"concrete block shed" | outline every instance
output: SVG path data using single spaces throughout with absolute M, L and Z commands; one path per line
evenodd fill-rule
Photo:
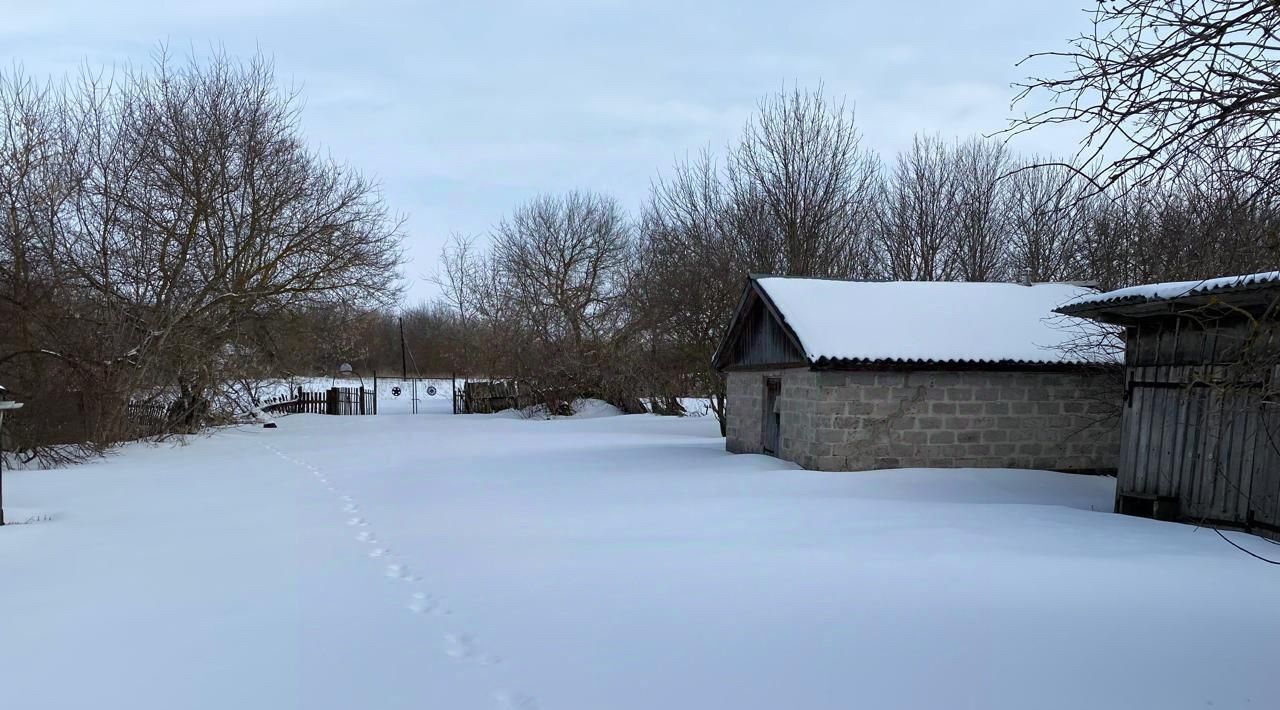
M 1115 351 L 1100 347 L 1086 321 L 1053 313 L 1055 308 L 1095 291 L 1081 285 L 950 282 L 866 282 L 763 276 L 751 276 L 713 363 L 727 378 L 727 449 L 733 452 L 771 454 L 811 469 L 845 471 L 906 467 L 1007 467 L 1089 472 L 1114 471 L 1119 453 L 1118 415 L 1122 393 L 1121 369 Z

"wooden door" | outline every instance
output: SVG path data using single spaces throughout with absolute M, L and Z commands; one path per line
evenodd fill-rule
M 779 413 L 781 382 L 780 378 L 766 378 L 764 404 L 762 446 L 764 453 L 776 456 L 779 448 L 780 430 L 780 411 Z

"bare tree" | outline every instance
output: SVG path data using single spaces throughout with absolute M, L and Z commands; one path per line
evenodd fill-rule
M 715 160 L 708 152 L 676 164 L 670 177 L 655 179 L 639 225 L 641 244 L 635 289 L 630 299 L 637 325 L 646 332 L 648 351 L 642 359 L 653 395 L 665 397 L 667 410 L 679 410 L 678 397 L 691 395 L 706 396 L 724 428 L 724 379 L 711 368 L 711 358 L 742 287 L 743 274 L 751 270 L 770 271 L 766 256 L 755 252 L 755 244 L 738 229 L 742 215 L 731 207 L 733 200 L 719 174 Z
M 610 389 L 601 372 L 608 367 L 626 322 L 623 295 L 626 291 L 632 246 L 631 226 L 615 200 L 595 193 L 575 192 L 562 196 L 547 195 L 534 198 L 498 224 L 492 236 L 493 252 L 492 259 L 494 299 L 508 303 L 505 321 L 516 330 L 513 354 L 518 373 L 543 387 L 616 399 L 622 395 Z
M 951 258 L 957 279 L 968 281 L 1000 281 L 1008 278 L 1007 257 L 1008 184 L 999 179 L 1009 170 L 1010 158 L 1004 143 L 978 138 L 972 138 L 954 146 L 950 162 L 953 178 L 953 191 L 951 197 Z
M 807 93 L 798 89 L 766 98 L 747 125 L 741 142 L 728 154 L 726 179 L 739 223 L 736 229 L 755 244 L 751 251 L 760 254 L 776 253 L 778 271 L 793 275 L 852 277 L 868 275 L 872 268 L 871 236 L 873 232 L 879 161 L 863 144 L 851 111 L 842 104 L 829 104 L 819 89 Z
M 126 187 L 116 193 L 125 229 L 105 235 L 130 257 L 105 273 L 98 262 L 102 239 L 80 240 L 86 249 L 77 274 L 127 313 L 136 326 L 137 347 L 180 390 L 178 417 L 190 427 L 198 427 L 209 389 L 222 379 L 217 371 L 233 364 L 247 342 L 230 351 L 224 349 L 239 338 L 251 338 L 250 325 L 273 312 L 305 304 L 345 302 L 367 298 L 389 304 L 394 297 L 400 259 L 399 222 L 390 217 L 374 185 L 351 169 L 307 152 L 298 138 L 296 98 L 278 90 L 271 65 L 260 57 L 242 65 L 219 55 L 209 62 L 175 65 L 161 54 L 152 73 L 128 76 L 121 129 L 130 149 L 137 152 L 137 167 Z
M 476 244 L 477 236 L 454 233 L 450 236 L 441 250 L 438 260 L 437 270 L 430 276 L 430 280 L 441 289 L 443 302 L 447 308 L 454 312 L 461 321 L 466 322 L 475 315 L 475 289 L 479 276 L 477 272 L 479 265 Z
M 951 208 L 955 182 L 951 155 L 941 138 L 934 136 L 916 136 L 909 150 L 899 153 L 893 172 L 885 182 L 882 200 L 879 236 L 879 249 L 886 275 L 896 280 L 951 280 L 956 274 L 951 246 L 952 220 Z
M 1101 160 L 1103 171 L 1089 171 L 1100 186 L 1124 183 L 1132 187 L 1205 164 L 1205 155 L 1225 151 L 1237 156 L 1231 163 L 1217 163 L 1217 168 L 1248 175 L 1254 188 L 1268 190 L 1280 182 L 1280 143 L 1276 139 L 1275 117 L 1280 110 L 1280 4 L 1251 0 L 1205 0 L 1185 3 L 1162 0 L 1126 0 L 1095 3 L 1091 29 L 1070 40 L 1068 49 L 1035 54 L 1027 59 L 1044 59 L 1067 69 L 1059 76 L 1033 76 L 1022 85 L 1015 103 L 1048 98 L 1051 104 L 1012 121 L 1010 131 L 1015 133 L 1057 123 L 1081 123 L 1089 129 L 1074 163 L 1085 166 Z
M 630 234 L 625 215 L 613 199 L 598 194 L 574 192 L 563 196 L 540 196 L 516 209 L 511 217 L 500 222 L 494 231 L 493 242 L 496 265 L 510 279 L 508 285 L 526 323 L 550 340 L 566 340 L 576 347 L 614 325 L 620 273 L 625 263 Z
M 297 97 L 279 90 L 270 64 L 258 57 L 244 64 L 222 55 L 178 64 L 162 51 L 150 68 L 129 70 L 109 79 L 92 72 L 36 96 L 19 76 L 0 81 L 0 110 L 18 116 L 3 106 L 39 105 L 46 116 L 39 143 L 47 153 L 45 186 L 37 191 L 0 183 L 0 203 L 9 205 L 10 226 L 16 213 L 38 217 L 11 231 L 26 245 L 40 245 L 40 285 L 57 296 L 57 309 L 38 308 L 25 295 L 18 306 L 31 343 L 0 341 L 0 364 L 20 369 L 12 375 L 27 387 L 41 380 L 33 360 L 53 358 L 79 378 L 65 385 L 102 409 L 100 429 L 125 410 L 125 402 L 150 397 L 172 402 L 166 425 L 187 430 L 204 424 L 217 389 L 241 379 L 244 368 L 270 361 L 276 346 L 268 326 L 293 309 L 348 304 L 385 305 L 395 301 L 401 256 L 399 222 L 390 215 L 375 185 L 350 168 L 309 152 L 299 134 Z M 0 274 L 0 291 L 14 293 L 30 280 L 33 250 L 22 248 L 23 269 Z M 24 159 L 25 185 L 41 174 Z M 10 129 L 25 122 L 5 120 Z M 100 432 L 107 440 L 122 433 Z
M 1005 223 L 1007 234 L 1011 276 L 1037 282 L 1096 279 L 1097 275 L 1079 261 L 1080 251 L 1092 225 L 1093 203 L 1087 199 L 1088 184 L 1070 170 L 1055 164 L 1054 160 L 1044 160 L 1032 157 L 1029 164 L 1045 166 L 1013 171 L 1005 180 L 1007 210 Z
M 451 329 L 452 341 L 450 350 L 453 354 L 449 369 L 451 373 L 462 372 L 466 374 L 471 365 L 468 355 L 473 344 L 473 330 L 471 326 L 477 314 L 477 301 L 481 279 L 479 257 L 475 246 L 477 238 L 456 233 L 451 235 L 441 251 L 438 261 L 438 268 L 430 278 L 442 291 L 440 302 L 456 321 L 456 328 Z

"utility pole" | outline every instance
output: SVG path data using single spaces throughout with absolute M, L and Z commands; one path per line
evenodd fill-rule
M 2 428 L 5 411 L 21 408 L 24 404 L 12 400 L 8 395 L 7 389 L 0 385 L 0 442 L 3 442 Z M 0 526 L 5 525 L 3 509 L 3 448 L 0 446 Z
M 403 318 L 399 316 L 399 327 L 402 361 L 402 379 L 407 379 L 407 373 L 406 352 L 403 322 Z

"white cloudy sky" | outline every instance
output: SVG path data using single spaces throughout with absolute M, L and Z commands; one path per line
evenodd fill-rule
M 239 56 L 259 51 L 275 59 L 280 79 L 304 89 L 304 129 L 314 142 L 380 179 L 394 208 L 407 216 L 410 280 L 429 272 L 448 232 L 483 232 L 511 206 L 539 192 L 586 188 L 612 193 L 631 209 L 639 205 L 653 175 L 676 158 L 708 146 L 720 148 L 736 137 L 758 99 L 785 86 L 825 84 L 827 92 L 856 106 L 857 118 L 870 145 L 889 157 L 917 132 L 963 135 L 1000 130 L 1010 114 L 1011 83 L 1027 73 L 1013 64 L 1032 51 L 1061 48 L 1068 36 L 1087 28 L 1086 0 L 933 0 L 923 1 L 601 0 L 413 2 L 409 0 L 170 0 L 0 0 L 0 60 L 38 75 L 60 75 L 84 64 L 144 63 L 162 41 L 182 53 L 218 45 Z M 1016 143 L 1022 151 L 1065 152 L 1073 147 L 1064 134 L 1036 134 Z M 430 287 L 414 284 L 411 300 L 431 296 Z

